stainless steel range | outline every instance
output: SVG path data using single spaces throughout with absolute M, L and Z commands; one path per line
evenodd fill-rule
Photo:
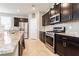
M 54 52 L 55 42 L 55 33 L 58 33 L 65 32 L 65 27 L 53 27 L 53 30 L 51 31 L 46 31 L 46 35 L 45 39 L 46 39 L 45 43 L 47 48 L 53 52 Z
M 46 39 L 45 43 L 47 48 L 50 49 L 53 53 L 54 51 L 54 34 L 56 34 L 52 32 L 54 31 L 46 31 L 46 35 L 45 39 Z

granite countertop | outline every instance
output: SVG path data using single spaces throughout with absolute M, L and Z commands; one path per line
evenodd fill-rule
M 68 36 L 79 37 L 79 32 L 68 32 L 66 33 L 58 33 L 56 34 L 64 35 Z
M 3 45 L 2 43 L 2 46 L 0 42 L 0 55 L 2 54 L 13 53 L 16 48 L 18 44 L 18 40 L 19 41 L 21 37 L 24 32 L 23 31 L 19 31 L 14 33 L 13 34 L 7 31 L 4 31 L 4 35 L 3 38 L 5 41 Z M 1 39 L 1 38 L 0 37 L 0 39 Z M 6 41 L 6 39 L 7 39 L 7 40 Z

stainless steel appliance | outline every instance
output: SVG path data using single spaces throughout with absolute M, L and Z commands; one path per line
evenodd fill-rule
M 24 38 L 27 39 L 28 37 L 28 22 L 19 22 L 19 26 L 21 31 L 24 31 Z
M 46 38 L 45 42 L 46 46 L 50 51 L 54 52 L 54 35 L 53 31 L 46 31 L 46 33 L 45 40 Z
M 60 14 L 59 13 L 50 17 L 50 24 L 54 24 L 60 22 Z
M 27 39 L 28 37 L 28 22 L 25 22 L 25 26 L 24 33 L 24 38 Z
M 53 52 L 54 52 L 55 42 L 55 33 L 60 33 L 65 32 L 65 27 L 53 27 L 53 30 L 51 31 L 46 31 L 46 35 L 45 39 L 46 39 L 45 43 L 47 48 L 51 50 Z

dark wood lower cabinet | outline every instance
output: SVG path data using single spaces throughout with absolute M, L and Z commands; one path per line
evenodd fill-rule
M 64 49 L 65 51 L 63 44 L 64 43 L 60 36 L 58 35 L 56 35 L 55 44 L 55 53 L 57 53 L 59 55 L 64 55 Z
M 67 49 L 66 54 L 68 56 L 79 56 L 79 42 L 78 44 L 75 42 L 68 41 L 67 44 L 66 51 Z
M 40 32 L 39 36 L 40 42 L 41 40 L 44 44 L 45 42 L 45 32 L 41 31 Z
M 55 53 L 56 53 L 62 56 L 79 56 L 79 38 L 68 36 L 67 36 L 56 34 L 56 35 L 55 39 L 56 37 L 55 42 L 56 45 L 55 46 Z

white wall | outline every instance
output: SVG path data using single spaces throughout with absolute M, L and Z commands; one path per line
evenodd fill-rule
M 41 12 L 36 12 L 35 15 L 36 15 L 35 18 L 32 18 L 32 14 L 29 14 L 29 39 L 39 39 L 39 31 L 44 31 L 45 29 L 43 25 L 42 27 L 42 17 L 43 13 Z
M 8 15 L 1 15 L 0 13 L 0 17 L 2 16 L 6 16 L 11 17 L 11 30 L 14 26 L 14 18 L 12 16 Z M 5 22 L 7 21 L 6 19 Z M 0 24 L 1 26 L 1 22 Z M 2 18 L 0 18 L 0 19 L 1 19 Z
M 38 39 L 38 34 L 37 36 L 38 29 L 37 26 L 38 28 L 37 23 L 36 14 L 34 19 L 33 17 L 32 19 L 32 14 L 29 14 L 28 21 L 29 19 L 29 39 Z
M 38 21 L 39 25 L 39 31 L 45 31 L 45 26 L 42 26 L 42 16 L 45 14 L 43 12 L 39 12 L 39 23 Z

